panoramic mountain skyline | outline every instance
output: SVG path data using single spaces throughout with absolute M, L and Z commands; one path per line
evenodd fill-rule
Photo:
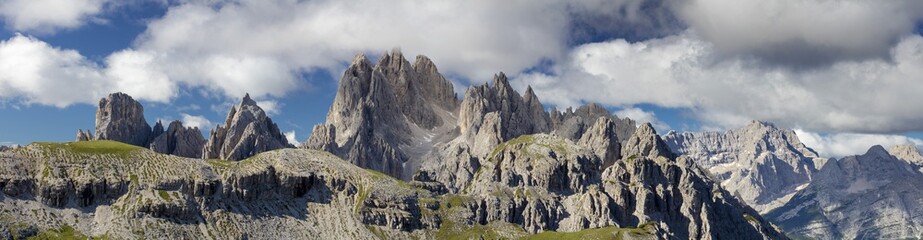
M 918 111 L 923 86 L 923 3 L 916 1 L 865 2 L 861 1 L 586 1 L 563 3 L 555 1 L 459 2 L 400 1 L 396 2 L 160 0 L 122 2 L 105 0 L 56 1 L 14 0 L 0 2 L 0 116 L 0 144 L 26 144 L 36 141 L 73 141 L 75 129 L 91 128 L 96 103 L 111 92 L 125 92 L 144 103 L 149 122 L 179 120 L 206 133 L 224 120 L 228 109 L 249 92 L 293 143 L 306 141 L 314 125 L 322 123 L 334 98 L 339 78 L 357 53 L 374 60 L 396 47 L 411 59 L 420 53 L 434 60 L 461 98 L 466 88 L 491 81 L 494 74 L 504 71 L 514 89 L 522 93 L 530 85 L 547 108 L 565 109 L 596 101 L 618 116 L 651 123 L 660 132 L 734 129 L 756 119 L 795 129 L 802 142 L 825 158 L 864 153 L 871 145 L 923 144 L 923 112 Z

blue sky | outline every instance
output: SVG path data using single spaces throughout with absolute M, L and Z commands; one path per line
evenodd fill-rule
M 863 152 L 872 144 L 923 143 L 923 113 L 914 110 L 923 108 L 923 72 L 913 69 L 923 63 L 923 4 L 912 1 L 893 1 L 874 8 L 857 8 L 867 3 L 831 4 L 818 0 L 791 2 L 696 0 L 683 5 L 666 1 L 579 1 L 568 3 L 553 1 L 492 3 L 400 1 L 389 4 L 372 1 L 344 2 L 335 1 L 153 0 L 122 2 L 107 0 L 74 0 L 65 8 L 53 8 L 49 0 L 11 0 L 0 4 L 0 71 L 0 136 L 0 143 L 25 144 L 36 141 L 71 141 L 77 129 L 92 129 L 96 101 L 110 91 L 124 91 L 144 103 L 148 122 L 179 119 L 207 129 L 223 121 L 229 107 L 247 91 L 263 104 L 283 131 L 294 133 L 300 142 L 307 138 L 313 125 L 323 122 L 335 94 L 338 78 L 356 53 L 374 57 L 397 46 L 409 57 L 422 53 L 430 57 L 462 94 L 467 86 L 486 83 L 495 72 L 505 71 L 519 91 L 531 84 L 547 107 L 563 108 L 598 101 L 618 115 L 653 122 L 660 131 L 722 130 L 741 126 L 753 118 L 800 130 L 818 150 L 832 156 Z

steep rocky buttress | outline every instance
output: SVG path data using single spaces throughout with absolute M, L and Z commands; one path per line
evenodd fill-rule
M 95 140 L 112 140 L 138 146 L 147 147 L 151 138 L 152 129 L 145 119 L 142 105 L 127 94 L 121 93 L 114 93 L 99 101 L 98 108 L 96 115 L 96 129 Z

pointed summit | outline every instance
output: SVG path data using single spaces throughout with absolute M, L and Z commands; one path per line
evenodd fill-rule
M 875 145 L 871 147 L 867 150 L 867 152 L 862 156 L 890 156 L 890 154 L 883 146 L 879 145 Z
M 676 156 L 656 132 L 650 123 L 643 123 L 635 130 L 633 135 L 628 140 L 626 144 L 622 148 L 621 152 L 623 156 L 647 157 L 652 158 L 659 156 L 665 157 L 669 159 L 675 158 Z
M 498 92 L 505 93 L 511 92 L 512 88 L 509 83 L 508 78 L 503 72 L 500 72 L 494 76 L 493 81 L 493 86 Z
M 218 158 L 229 160 L 242 160 L 261 152 L 283 148 L 292 147 L 276 125 L 247 93 L 236 110 L 233 105 L 225 122 L 225 126 L 219 126 L 212 130 L 209 139 L 202 152 L 202 157 L 206 159 Z M 179 129 L 180 125 L 174 128 Z
M 242 100 L 240 104 L 241 108 L 243 108 L 243 106 L 255 106 L 257 105 L 256 101 L 251 98 L 249 94 L 250 93 L 246 93 Z

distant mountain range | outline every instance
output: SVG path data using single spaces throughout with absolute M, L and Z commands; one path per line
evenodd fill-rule
M 573 109 L 547 111 L 530 87 L 522 95 L 513 89 L 504 73 L 497 73 L 489 84 L 469 87 L 461 98 L 428 57 L 418 55 L 412 64 L 398 50 L 384 54 L 375 64 L 363 55 L 357 56 L 344 73 L 325 123 L 315 126 L 311 137 L 301 146 L 292 146 L 258 104 L 247 96 L 204 138 L 200 130 L 175 122 L 150 126 L 144 117 L 143 106 L 126 94 L 115 93 L 100 101 L 94 131 L 78 130 L 75 143 L 34 143 L 20 148 L 0 149 L 0 238 L 17 239 L 32 236 L 51 238 L 76 237 L 199 239 L 488 239 L 569 238 L 598 239 L 770 239 L 807 238 L 822 239 L 921 238 L 923 194 L 923 158 L 913 146 L 900 146 L 888 151 L 876 146 L 864 155 L 825 160 L 799 141 L 795 132 L 758 121 L 726 132 L 669 133 L 661 137 L 650 125 L 614 115 L 598 104 L 589 104 Z

